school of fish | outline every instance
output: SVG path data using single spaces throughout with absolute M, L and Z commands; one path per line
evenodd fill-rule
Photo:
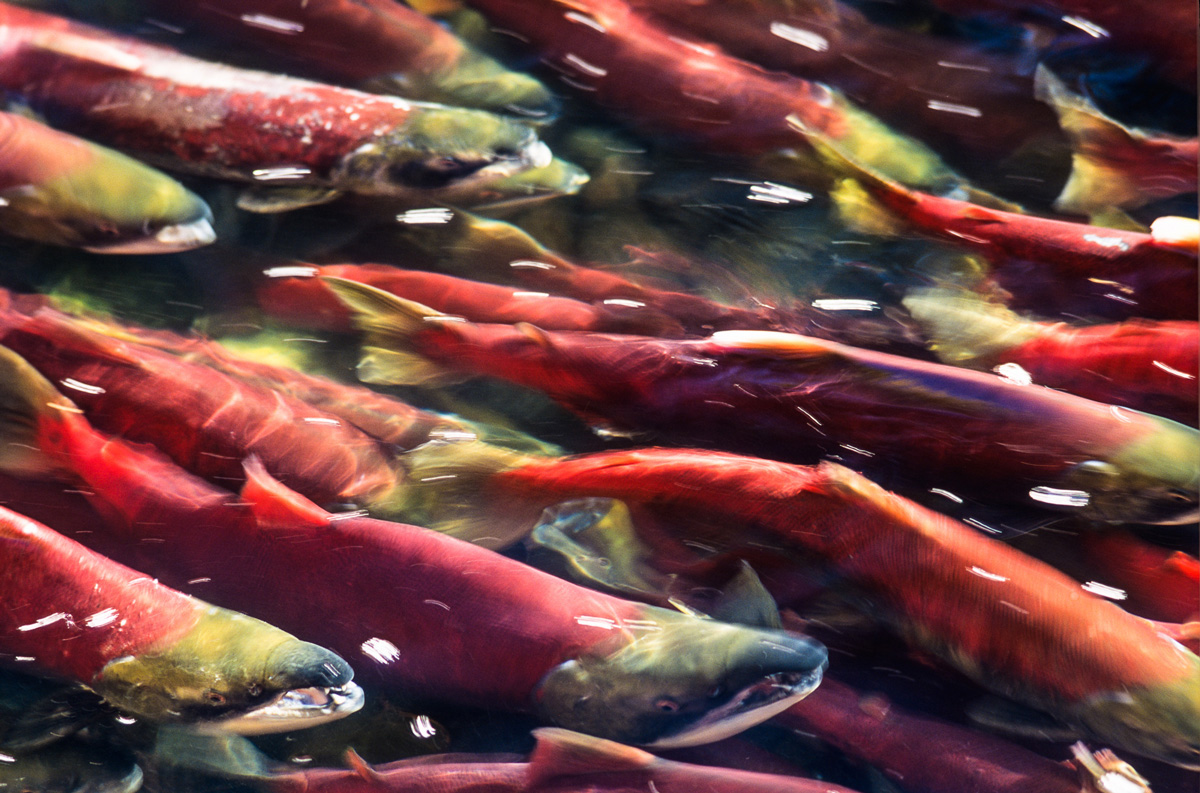
M 1067 0 L 270 0 L 10 0 L 0 3 L 0 630 L 0 788 L 26 793 L 420 793 L 1185 793 L 1200 785 L 1200 346 L 1196 6 L 1182 0 L 1143 5 Z

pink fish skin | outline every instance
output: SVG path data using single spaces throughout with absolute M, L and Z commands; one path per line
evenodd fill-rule
M 98 425 L 131 440 L 155 444 L 180 464 L 202 476 L 236 482 L 242 480 L 241 461 L 248 455 L 257 455 L 268 468 L 317 500 L 328 502 L 356 501 L 365 503 L 384 496 L 395 487 L 400 477 L 379 442 L 354 426 L 326 412 L 269 389 L 244 383 L 210 368 L 121 338 L 45 307 L 30 315 L 11 310 L 0 315 L 0 342 L 28 358 L 43 374 L 74 394 Z

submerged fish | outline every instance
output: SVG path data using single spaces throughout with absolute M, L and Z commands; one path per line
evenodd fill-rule
M 1200 140 L 1129 128 L 1106 116 L 1084 96 L 1070 92 L 1059 78 L 1042 65 L 1036 75 L 1037 97 L 1053 107 L 1073 145 L 1072 172 L 1054 206 L 1062 212 L 1094 215 L 1112 208 L 1136 208 L 1154 200 L 1194 192 L 1197 188 Z
M 1055 569 L 961 523 L 889 492 L 844 467 L 828 463 L 809 467 L 693 449 L 652 449 L 597 453 L 554 459 L 497 455 L 472 444 L 423 448 L 410 456 L 411 482 L 422 482 L 432 503 L 468 498 L 495 523 L 506 516 L 581 497 L 616 498 L 655 516 L 659 532 L 669 532 L 673 541 L 722 547 L 740 555 L 764 554 L 775 544 L 820 562 L 825 576 L 853 586 L 867 597 L 872 616 L 884 619 L 915 646 L 935 655 L 984 686 L 1052 715 L 1094 740 L 1189 768 L 1200 768 L 1200 659 L 1146 620 L 1131 615 Z
M 1095 226 L 982 207 L 970 202 L 911 190 L 848 159 L 821 135 L 810 134 L 811 143 L 832 163 L 843 169 L 849 178 L 834 193 L 844 217 L 850 224 L 870 229 L 892 218 L 921 232 L 978 252 L 992 264 L 994 278 L 1014 295 L 1014 307 L 1026 307 L 1046 314 L 1065 313 L 1082 304 L 1084 313 L 1152 318 L 1194 320 L 1197 315 L 1197 249 L 1159 232 L 1147 233 Z M 865 198 L 856 186 L 868 193 Z
M 31 753 L 18 753 L 14 756 L 4 755 L 0 763 L 0 789 L 22 793 L 134 793 L 142 787 L 143 771 L 130 758 L 105 748 L 60 743 Z
M 0 231 L 40 242 L 78 247 L 99 253 L 162 253 L 185 250 L 210 243 L 215 240 L 211 212 L 203 200 L 166 175 L 114 151 L 52 129 L 18 115 L 0 112 Z
M 343 653 L 373 661 L 359 671 L 410 698 L 530 712 L 546 722 L 636 744 L 669 747 L 713 742 L 759 723 L 814 690 L 828 660 L 823 645 L 794 634 L 729 625 L 590 592 L 477 546 L 425 529 L 350 515 L 331 515 L 274 480 L 255 460 L 247 463 L 248 482 L 238 497 L 193 477 L 166 460 L 95 432 L 62 396 L 48 402 L 50 385 L 30 368 L 14 363 L 5 382 L 13 408 L 10 432 L 32 421 L 36 446 L 70 469 L 120 520 L 91 538 L 108 552 L 148 566 L 158 577 L 198 588 L 214 600 L 295 628 Z M 355 619 L 313 621 L 312 615 L 336 601 Z M 165 542 L 127 542 L 150 531 Z
M 5 5 L 0 6 L 0 86 L 68 129 L 172 169 L 257 184 L 262 189 L 243 196 L 239 206 L 255 211 L 281 211 L 328 201 L 345 192 L 395 199 L 461 197 L 480 185 L 551 163 L 551 153 L 530 128 L 487 112 L 420 103 L 212 63 L 50 16 Z
M 290 64 L 298 64 L 329 80 L 362 85 L 414 99 L 513 114 L 540 122 L 556 114 L 559 103 L 550 91 L 533 77 L 507 68 L 470 47 L 444 27 L 406 5 L 388 0 L 263 0 L 210 0 L 201 4 L 181 0 L 108 3 L 107 15 L 124 21 L 145 16 L 221 36 L 262 49 Z M 80 7 L 67 1 L 70 10 L 96 16 L 100 9 Z
M 1031 388 L 997 376 L 847 346 L 794 334 L 763 331 L 721 331 L 704 340 L 674 340 L 467 323 L 361 284 L 330 278 L 327 283 L 354 309 L 367 336 L 359 376 L 369 382 L 420 382 L 465 375 L 490 375 L 538 389 L 581 416 L 603 426 L 787 460 L 811 462 L 823 457 L 851 461 L 887 481 L 973 494 L 989 501 L 1069 509 L 1096 520 L 1183 524 L 1195 521 L 1200 481 L 1200 433 L 1184 425 L 1042 388 Z
M 340 657 L 260 621 L 199 601 L 162 585 L 16 513 L 0 508 L 0 546 L 3 550 L 5 608 L 0 623 L 0 650 L 5 664 L 82 683 L 122 713 L 152 721 L 185 722 L 200 730 L 249 734 L 291 730 L 339 718 L 357 710 L 363 704 L 361 691 L 351 680 L 354 674 Z
M 786 119 L 796 114 L 884 172 L 908 184 L 945 187 L 962 183 L 928 146 L 887 129 L 884 124 L 826 86 L 780 73 L 772 73 L 723 53 L 718 48 L 651 21 L 621 0 L 477 0 L 473 4 L 494 24 L 517 34 L 563 75 L 564 82 L 583 91 L 598 104 L 611 107 L 648 131 L 669 134 L 719 154 L 756 158 L 773 155 L 768 165 L 772 178 L 788 179 L 813 172 L 812 164 L 797 153 L 806 143 Z
M 944 363 L 1003 372 L 1019 366 L 1034 382 L 1102 402 L 1134 408 L 1195 426 L 1200 419 L 1200 326 L 1196 322 L 1131 320 L 1122 323 L 1084 326 L 1028 320 L 999 304 L 988 302 L 976 294 L 935 288 L 910 292 L 903 301 L 913 317 L 924 326 L 933 349 Z
M 221 747 L 200 756 L 204 748 L 175 742 L 161 752 L 167 760 L 212 771 L 224 778 L 240 781 L 266 793 L 528 793 L 560 793 L 582 791 L 589 793 L 630 793 L 640 791 L 727 793 L 855 793 L 849 789 L 826 781 L 715 766 L 711 762 L 700 765 L 664 759 L 634 747 L 559 728 L 541 728 L 534 731 L 536 746 L 528 760 L 513 755 L 449 754 L 403 760 L 372 767 L 351 751 L 346 758 L 347 768 L 272 768 L 252 753 Z M 212 762 L 214 754 L 225 762 Z
M 375 438 L 334 415 L 267 387 L 249 384 L 205 366 L 109 333 L 106 329 L 44 307 L 28 315 L 14 310 L 0 313 L 0 342 L 24 355 L 48 377 L 72 392 L 97 424 L 132 440 L 153 443 L 187 469 L 205 477 L 240 479 L 242 459 L 254 454 L 272 471 L 312 497 L 326 503 L 357 502 L 365 503 L 384 498 L 397 484 L 399 474 L 389 460 L 389 453 Z

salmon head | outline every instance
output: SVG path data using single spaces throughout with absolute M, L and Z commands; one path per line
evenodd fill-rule
M 118 709 L 156 722 L 183 722 L 201 732 L 256 734 L 289 731 L 328 722 L 351 714 L 363 707 L 363 691 L 352 682 L 353 672 L 340 656 L 251 617 L 211 606 L 194 627 L 174 644 L 135 656 L 117 658 L 106 665 L 89 687 Z
M 1144 437 L 1128 443 L 1103 460 L 1084 461 L 1066 472 L 1062 489 L 1045 489 L 1054 498 L 1076 499 L 1070 505 L 1079 507 L 1081 514 L 1101 521 L 1175 525 L 1195 523 L 1200 515 L 1200 432 L 1177 422 L 1144 414 L 1137 414 L 1149 422 L 1152 429 Z M 1039 500 L 1046 498 L 1035 491 L 1030 495 Z
M 335 183 L 349 186 L 353 191 L 403 197 L 416 195 L 460 198 L 469 195 L 473 188 L 534 168 L 546 167 L 553 160 L 550 150 L 529 127 L 489 112 L 427 104 L 417 106 L 407 122 L 359 147 L 344 158 L 333 175 Z
M 558 665 L 544 677 L 534 695 L 536 715 L 553 724 L 624 743 L 663 748 L 705 744 L 736 734 L 775 715 L 809 694 L 818 686 L 827 663 L 827 651 L 820 643 L 785 631 L 750 628 L 646 606 L 646 619 L 630 626 L 630 641 L 608 654 L 584 655 Z

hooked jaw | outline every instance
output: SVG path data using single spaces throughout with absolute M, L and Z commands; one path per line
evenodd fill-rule
M 559 726 L 629 744 L 666 748 L 692 746 L 720 740 L 752 727 L 789 707 L 818 687 L 827 663 L 827 652 L 820 643 L 789 632 L 727 624 L 647 606 L 641 628 L 624 645 L 607 654 L 585 655 L 568 661 L 549 671 L 536 690 L 534 707 L 540 717 Z
M 152 234 L 111 243 L 85 246 L 85 250 L 95 253 L 108 254 L 157 254 L 186 251 L 212 243 L 217 239 L 210 217 L 202 217 L 195 220 L 161 227 Z
M 149 721 L 178 723 L 207 734 L 231 733 L 249 735 L 288 731 L 313 726 L 347 716 L 363 707 L 364 692 L 352 682 L 353 672 L 343 659 L 325 648 L 300 640 L 262 621 L 216 607 L 206 607 L 199 621 L 185 635 L 168 646 L 136 656 L 127 656 L 108 662 L 90 686 L 116 708 Z

